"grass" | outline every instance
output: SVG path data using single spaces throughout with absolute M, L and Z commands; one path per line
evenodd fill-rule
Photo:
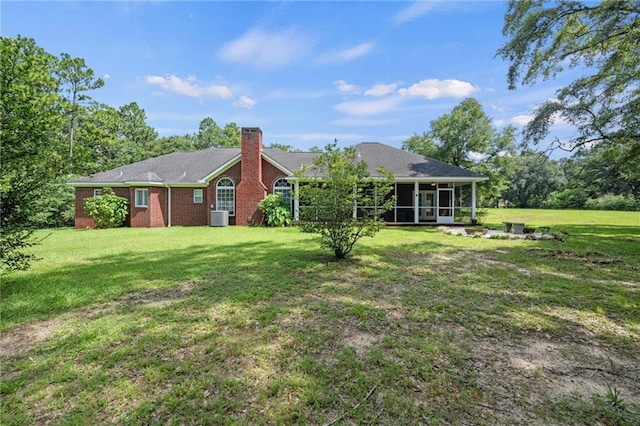
M 432 228 L 389 228 L 357 245 L 350 260 L 336 263 L 312 236 L 293 229 L 241 228 L 187 228 L 42 231 L 45 238 L 35 253 L 44 259 L 30 270 L 2 278 L 0 355 L 2 374 L 0 423 L 4 425 L 35 424 L 435 424 L 637 424 L 640 419 L 640 228 L 637 213 L 491 210 L 485 225 L 499 227 L 505 219 L 569 232 L 566 242 L 476 239 L 444 234 Z

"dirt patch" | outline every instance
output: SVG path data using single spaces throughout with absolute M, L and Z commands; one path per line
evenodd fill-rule
M 0 336 L 0 357 L 11 357 L 18 354 L 24 354 L 36 346 L 46 341 L 55 335 L 55 334 L 62 326 L 62 320 L 55 318 L 53 319 L 39 322 L 23 326 L 16 327 L 9 332 L 3 332 Z
M 596 252 L 588 252 L 584 254 L 580 254 L 574 251 L 568 250 L 548 250 L 535 248 L 527 251 L 535 256 L 549 257 L 561 260 L 578 260 L 597 265 L 613 265 L 623 263 L 622 260 L 608 256 L 602 253 Z
M 181 300 L 187 297 L 194 290 L 194 282 L 188 281 L 179 286 L 167 288 L 134 293 L 125 297 L 113 303 L 121 305 L 138 305 L 144 307 L 165 307 Z
M 491 396 L 489 401 L 498 412 L 511 413 L 515 412 L 525 404 L 543 410 L 546 403 L 559 401 L 565 398 L 580 398 L 588 400 L 594 395 L 605 396 L 610 389 L 617 389 L 624 400 L 630 403 L 640 403 L 640 374 L 637 357 L 618 352 L 615 348 L 596 345 L 592 342 L 577 342 L 566 339 L 535 335 L 526 337 L 519 341 L 487 339 L 473 341 L 471 364 L 477 377 L 479 387 Z M 534 416 L 533 410 L 527 410 L 528 414 Z M 495 381 L 496 377 L 500 377 L 501 381 Z M 532 419 L 520 419 L 526 422 Z
M 353 348 L 358 356 L 361 356 L 367 353 L 371 347 L 377 343 L 380 339 L 380 337 L 372 334 L 361 332 L 353 332 L 348 334 L 344 335 L 343 340 L 344 344 L 348 346 Z
M 22 326 L 18 326 L 10 330 L 3 332 L 0 336 L 0 357 L 11 357 L 15 355 L 23 355 L 33 348 L 51 338 L 66 324 L 71 324 L 79 320 L 84 321 L 109 313 L 122 306 L 161 307 L 167 306 L 183 299 L 193 290 L 194 286 L 193 282 L 185 282 L 180 286 L 150 291 L 136 292 L 111 302 L 84 307 L 81 311 L 70 312 L 58 318 L 38 322 Z

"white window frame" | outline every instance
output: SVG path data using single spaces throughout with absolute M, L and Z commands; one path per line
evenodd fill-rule
M 135 207 L 139 207 L 141 208 L 148 207 L 148 189 L 146 188 L 136 188 L 135 191 Z
M 231 178 L 227 177 L 223 177 L 217 182 L 216 187 L 216 210 L 225 210 L 229 212 L 229 216 L 235 216 L 235 184 Z
M 103 189 L 102 189 L 97 188 L 93 190 L 93 195 L 94 197 L 98 197 L 103 195 Z
M 281 194 L 285 202 L 289 207 L 290 211 L 292 208 L 293 192 L 291 183 L 284 178 L 279 178 L 274 182 L 273 189 L 273 194 Z
M 200 204 L 204 202 L 204 193 L 203 189 L 194 189 L 193 192 L 193 203 L 198 204 Z

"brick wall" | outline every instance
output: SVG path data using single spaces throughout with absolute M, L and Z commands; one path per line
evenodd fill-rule
M 136 187 L 129 188 L 130 210 L 131 220 L 130 227 L 162 227 L 167 226 L 168 221 L 167 212 L 167 188 L 161 187 L 137 187 L 141 189 L 148 188 L 148 205 L 145 207 L 135 207 L 135 191 Z
M 269 194 L 273 193 L 273 186 L 278 179 L 288 176 L 284 174 L 284 173 L 267 161 L 263 159 L 262 162 L 262 181 L 266 187 Z
M 171 204 L 171 222 L 172 226 L 199 226 L 208 225 L 208 214 L 210 201 L 207 188 L 171 188 L 172 197 Z M 194 203 L 194 189 L 201 189 L 203 192 L 203 203 Z

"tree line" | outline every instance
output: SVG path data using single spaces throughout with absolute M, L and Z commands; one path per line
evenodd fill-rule
M 479 204 L 486 207 L 506 206 L 526 208 L 589 209 L 612 210 L 640 210 L 640 167 L 629 159 L 634 158 L 633 144 L 602 143 L 576 150 L 571 156 L 557 160 L 549 158 L 548 153 L 532 149 L 525 139 L 516 141 L 516 128 L 508 126 L 499 131 L 495 129 L 479 102 L 473 98 L 466 98 L 450 112 L 431 121 L 429 129 L 420 135 L 415 134 L 403 142 L 403 149 L 487 175 L 491 179 L 479 185 Z

